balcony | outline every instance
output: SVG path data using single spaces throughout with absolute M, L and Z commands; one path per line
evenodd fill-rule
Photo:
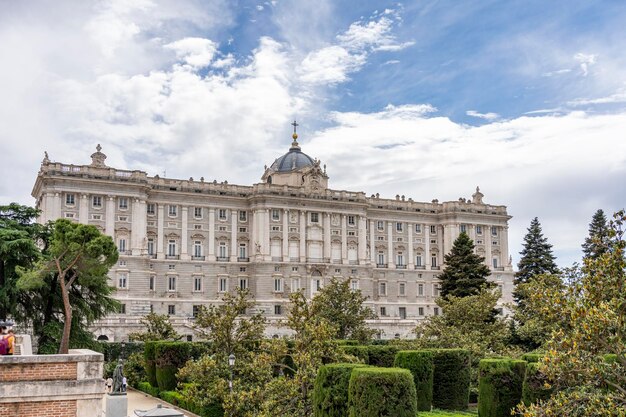
M 420 270 L 425 270 L 425 266 L 423 265 L 415 265 L 415 269 Z
M 165 259 L 172 260 L 177 260 L 181 257 L 178 255 L 173 255 L 167 254 L 169 255 L 165 255 Z
M 358 265 L 359 263 L 359 261 L 357 260 L 349 260 L 349 265 Z
M 238 257 L 237 260 L 239 262 L 249 262 L 249 257 Z
M 272 259 L 273 262 L 281 262 L 283 258 L 279 256 L 273 256 Z
M 229 262 L 230 258 L 228 257 L 219 256 L 215 259 L 219 262 Z
M 396 265 L 396 269 L 407 269 L 407 265 Z
M 118 250 L 118 253 L 121 255 L 131 255 L 132 253 L 132 251 L 128 250 Z
M 504 271 L 504 267 L 493 267 L 492 269 L 495 271 Z
M 377 263 L 376 266 L 378 268 L 388 268 L 388 264 L 381 264 Z
M 157 258 L 157 254 L 153 253 L 149 253 L 148 256 L 151 259 L 155 259 Z
M 290 262 L 299 262 L 300 258 L 298 257 L 291 257 L 289 258 Z
M 329 261 L 329 259 L 327 258 L 307 258 L 307 262 L 312 263 L 328 263 Z
M 192 255 L 191 260 L 199 261 L 203 261 L 205 260 L 205 256 L 193 256 Z
M 440 266 L 431 266 L 431 270 L 440 270 Z

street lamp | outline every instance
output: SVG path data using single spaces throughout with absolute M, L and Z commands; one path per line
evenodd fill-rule
M 124 360 L 125 358 L 125 349 L 126 345 L 125 341 L 122 341 L 121 344 L 121 350 L 120 359 Z
M 232 394 L 233 388 L 233 368 L 235 364 L 235 355 L 231 353 L 228 358 L 228 362 L 230 371 L 229 388 L 231 394 Z

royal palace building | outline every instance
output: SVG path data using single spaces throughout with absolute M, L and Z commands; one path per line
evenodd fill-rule
M 363 193 L 329 188 L 326 166 L 301 151 L 295 132 L 290 150 L 266 168 L 259 183 L 247 186 L 191 178 L 184 180 L 150 176 L 144 171 L 116 169 L 105 164 L 106 156 L 99 145 L 87 166 L 50 161 L 46 153 L 32 192 L 41 213 L 39 223 L 64 218 L 95 226 L 115 240 L 120 254 L 119 261 L 108 273 L 122 307 L 120 312 L 97 323 L 93 330 L 103 340 L 124 340 L 130 332 L 140 330 L 140 319 L 151 311 L 170 315 L 179 332 L 193 338 L 193 320 L 200 306 L 219 303 L 223 294 L 238 287 L 249 289 L 258 306 L 269 320 L 268 335 L 286 333 L 279 323 L 285 317 L 290 292 L 303 289 L 307 297 L 313 297 L 332 276 L 349 280 L 352 288 L 361 290 L 378 316 L 370 325 L 378 329 L 382 338 L 410 337 L 418 321 L 430 315 L 442 314 L 435 302 L 439 292 L 438 275 L 444 267 L 444 257 L 459 234 L 464 231 L 474 240 L 477 250 L 491 270 L 491 278 L 502 290 L 501 306 L 511 301 L 513 275 L 508 250 L 508 215 L 505 206 L 485 204 L 478 188 L 471 198 L 447 202 L 417 202 L 403 196 L 387 199 Z

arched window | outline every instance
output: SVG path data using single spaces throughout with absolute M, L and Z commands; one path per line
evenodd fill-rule
M 268 184 L 272 184 L 272 177 L 270 176 L 268 176 L 267 181 Z

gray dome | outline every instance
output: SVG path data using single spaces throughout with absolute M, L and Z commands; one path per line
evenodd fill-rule
M 308 166 L 313 166 L 314 162 L 313 158 L 302 152 L 298 146 L 292 146 L 288 152 L 274 161 L 274 162 L 269 169 L 275 172 L 288 172 L 302 168 Z

